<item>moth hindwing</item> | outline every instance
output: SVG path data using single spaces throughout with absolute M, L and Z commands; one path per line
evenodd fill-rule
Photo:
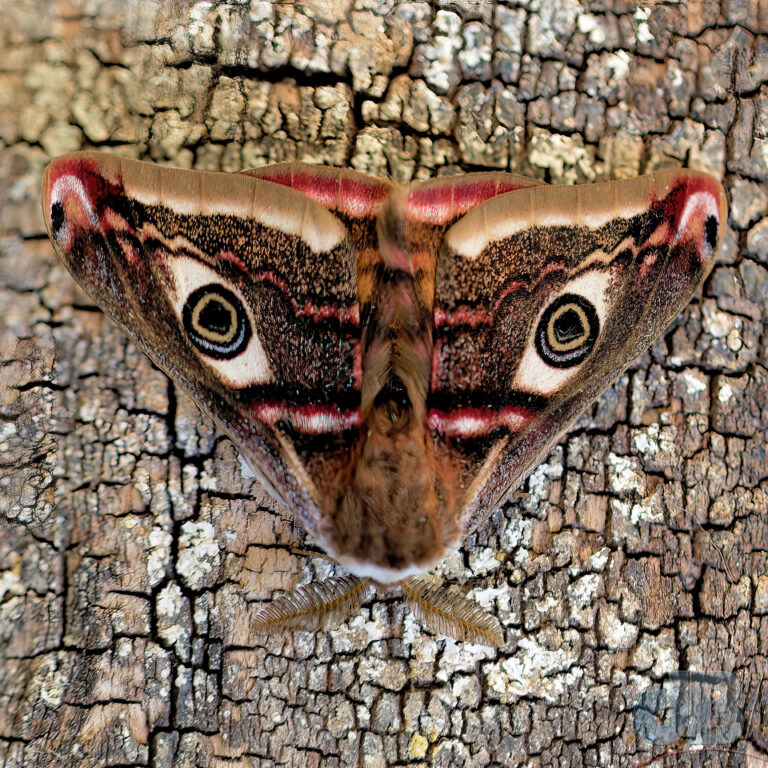
M 51 241 L 73 276 L 122 329 L 232 438 L 271 493 L 299 519 L 310 535 L 352 574 L 304 591 L 274 608 L 271 625 L 317 627 L 363 600 L 365 583 L 404 583 L 409 601 L 426 620 L 454 635 L 498 641 L 496 627 L 478 620 L 461 600 L 439 596 L 417 579 L 486 518 L 561 436 L 565 429 L 678 315 L 712 266 L 725 216 L 724 193 L 719 183 L 705 174 L 672 169 L 634 180 L 575 187 L 549 187 L 531 179 L 501 173 L 471 174 L 402 187 L 350 171 L 288 163 L 233 175 L 173 169 L 95 153 L 77 153 L 56 159 L 43 178 L 43 209 Z

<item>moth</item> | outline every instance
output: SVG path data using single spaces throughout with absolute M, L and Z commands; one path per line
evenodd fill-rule
M 475 173 L 402 186 L 349 170 L 283 163 L 237 174 L 207 173 L 159 166 L 98 153 L 72 153 L 51 162 L 42 181 L 42 205 L 50 240 L 71 273 L 92 298 L 231 438 L 267 489 L 348 574 L 306 586 L 269 604 L 257 621 L 259 628 L 312 629 L 340 619 L 360 605 L 370 586 L 400 585 L 407 602 L 429 626 L 457 638 L 499 645 L 503 640 L 499 623 L 466 598 L 432 584 L 423 574 L 481 524 L 511 491 L 517 488 L 568 427 L 681 312 L 713 265 L 726 213 L 723 187 L 706 174 L 675 169 L 628 181 L 561 188 L 507 173 Z

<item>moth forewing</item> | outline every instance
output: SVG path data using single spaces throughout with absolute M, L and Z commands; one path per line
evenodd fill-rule
M 353 572 L 276 602 L 263 616 L 264 626 L 320 627 L 360 604 L 367 578 L 383 583 L 400 582 L 426 570 L 493 511 L 505 494 L 518 485 L 567 427 L 673 320 L 711 268 L 725 217 L 725 197 L 718 182 L 703 174 L 673 169 L 632 181 L 560 189 L 508 174 L 474 174 L 402 186 L 351 171 L 287 163 L 234 175 L 172 169 L 96 153 L 75 153 L 51 162 L 43 178 L 43 211 L 50 238 L 73 276 L 114 321 L 227 432 L 259 475 L 326 551 Z M 460 638 L 499 642 L 496 625 L 461 601 L 409 580 L 403 587 L 408 600 L 429 625 Z
M 446 232 L 437 273 L 436 316 L 441 318 L 432 373 L 434 403 L 460 403 L 452 412 L 444 408 L 433 413 L 432 428 L 449 461 L 457 446 L 484 443 L 470 467 L 466 459 L 456 468 L 465 472 L 464 486 L 474 492 L 462 512 L 464 533 L 473 530 L 524 478 L 573 421 L 677 316 L 713 265 L 718 239 L 725 220 L 725 198 L 720 184 L 705 174 L 671 169 L 635 180 L 576 187 L 538 187 L 498 196 L 471 211 Z M 499 447 L 502 434 L 506 440 L 497 463 L 489 469 L 486 457 Z M 483 359 L 483 367 L 461 367 L 461 359 Z M 465 285 L 463 294 L 440 286 Z M 471 482 L 482 475 L 483 483 Z

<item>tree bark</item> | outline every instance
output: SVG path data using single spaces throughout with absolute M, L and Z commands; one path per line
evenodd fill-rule
M 683 750 L 658 765 L 758 765 L 768 759 L 768 502 L 766 325 L 768 292 L 768 4 L 765 0 L 638 6 L 630 2 L 351 2 L 41 2 L 0 2 L 0 410 L 0 766 L 34 766 L 634 766 L 670 750 Z M 292 552 L 306 543 L 302 531 L 244 472 L 236 450 L 82 293 L 53 254 L 40 217 L 39 182 L 48 158 L 87 147 L 201 169 L 232 171 L 287 159 L 346 166 L 405 182 L 463 170 L 499 169 L 565 184 L 632 177 L 662 166 L 688 165 L 722 177 L 729 194 L 729 224 L 716 268 L 698 296 L 664 336 L 586 413 L 526 484 L 527 498 L 510 500 L 439 569 L 498 616 L 506 637 L 501 650 L 455 643 L 422 630 L 398 601 L 373 597 L 338 630 L 262 637 L 250 631 L 255 612 L 275 593 L 333 572 L 332 564 Z M 677 722 L 644 713 L 685 701 L 698 704 Z

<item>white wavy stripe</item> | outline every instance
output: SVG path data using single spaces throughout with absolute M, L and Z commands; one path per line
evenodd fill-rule
M 542 187 L 506 193 L 481 204 L 450 228 L 445 235 L 445 242 L 452 250 L 465 259 L 476 260 L 490 243 L 513 235 L 532 227 L 585 226 L 596 229 L 619 217 L 632 217 L 648 209 L 647 201 L 640 195 L 634 201 L 625 197 L 619 202 L 616 183 L 568 188 L 548 188 Z M 604 189 L 606 196 L 613 195 L 613 205 L 607 200 L 598 207 L 593 201 L 600 186 Z M 587 207 L 583 207 L 583 199 L 588 194 Z
M 277 403 L 255 405 L 254 414 L 258 419 L 267 424 L 273 425 L 282 420 L 287 420 L 295 430 L 305 434 L 315 435 L 340 432 L 358 427 L 361 422 L 361 415 L 359 410 L 351 410 L 345 411 L 329 408 L 322 408 L 315 406 L 288 406 Z
M 702 191 L 694 193 L 686 201 L 684 209 L 680 219 L 677 231 L 673 240 L 673 245 L 686 238 L 689 233 L 690 222 L 693 217 L 702 214 L 701 218 L 705 223 L 709 216 L 714 216 L 719 225 L 720 215 L 718 201 L 711 193 Z
M 514 407 L 504 408 L 497 412 L 489 410 L 484 412 L 479 409 L 463 409 L 447 414 L 443 414 L 438 411 L 431 411 L 427 419 L 428 427 L 436 433 L 449 437 L 471 438 L 484 435 L 502 425 L 511 431 L 516 431 L 522 428 L 530 420 L 530 416 L 520 412 Z

